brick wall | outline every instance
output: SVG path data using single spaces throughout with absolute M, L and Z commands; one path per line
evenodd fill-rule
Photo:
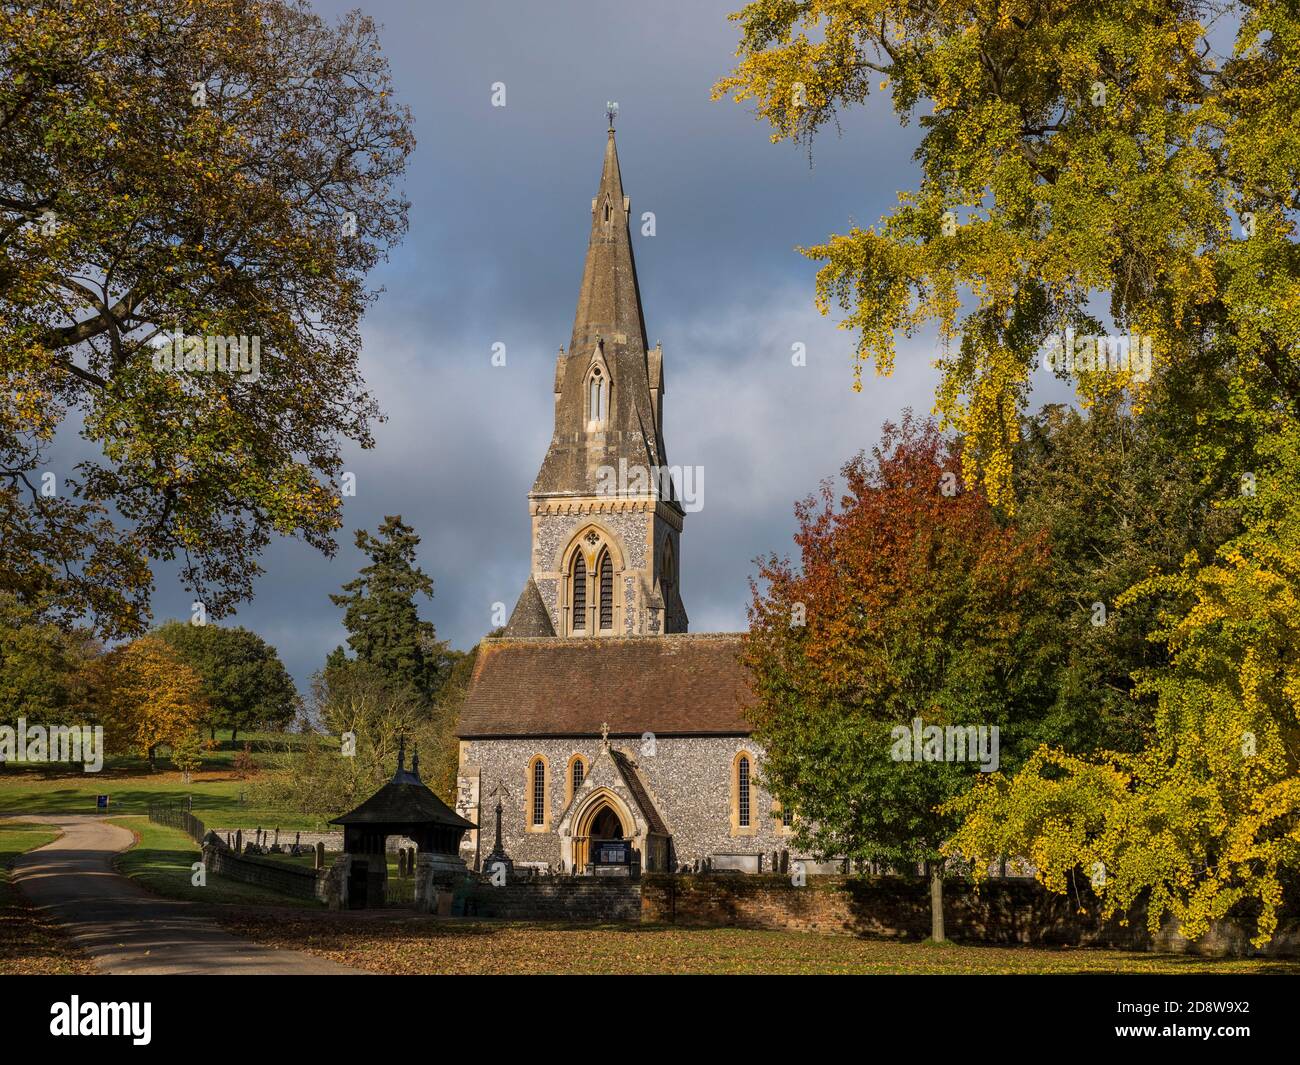
M 717 925 L 919 940 L 930 935 L 929 886 L 925 880 L 891 877 L 863 879 L 832 876 L 809 877 L 805 887 L 794 887 L 788 878 L 772 876 L 716 875 L 668 876 L 647 873 L 642 879 L 642 921 L 691 925 Z M 1075 898 L 1051 894 L 1033 880 L 986 880 L 977 892 L 973 884 L 949 881 L 945 885 L 945 932 L 951 940 L 970 943 L 1091 946 L 1228 955 L 1249 954 L 1249 923 L 1218 922 L 1204 939 L 1193 945 L 1180 936 L 1175 923 L 1168 924 L 1153 941 L 1147 932 L 1144 913 L 1136 913 L 1128 926 L 1098 920 L 1087 896 L 1083 915 Z M 1281 956 L 1300 956 L 1300 920 L 1288 918 L 1266 953 Z

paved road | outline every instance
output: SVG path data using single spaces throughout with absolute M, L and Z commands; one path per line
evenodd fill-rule
M 88 952 L 101 971 L 114 974 L 315 975 L 356 973 L 352 969 L 312 955 L 261 946 L 228 934 L 188 902 L 158 898 L 111 869 L 113 855 L 128 848 L 134 839 L 131 832 L 88 815 L 23 815 L 19 819 L 58 826 L 65 832 L 58 840 L 19 857 L 15 865 L 15 880 L 26 897 L 66 925 L 75 942 Z

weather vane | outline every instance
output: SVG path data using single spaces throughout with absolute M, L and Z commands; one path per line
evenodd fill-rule
M 618 102 L 607 101 L 606 107 L 610 130 L 613 130 L 615 119 L 618 116 L 619 106 Z

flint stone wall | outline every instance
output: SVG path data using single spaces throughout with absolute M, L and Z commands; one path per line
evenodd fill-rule
M 642 916 L 641 890 L 636 880 L 589 877 L 551 877 L 511 882 L 499 887 L 493 885 L 488 878 L 476 877 L 457 893 L 469 904 L 468 911 L 478 917 L 517 920 L 557 920 L 581 922 L 638 922 Z
M 772 853 L 787 849 L 791 838 L 772 814 L 772 798 L 754 779 L 751 784 L 753 835 L 731 835 L 730 818 L 733 759 L 741 749 L 750 752 L 752 765 L 758 766 L 760 746 L 739 736 L 687 737 L 655 737 L 655 755 L 642 755 L 640 740 L 611 739 L 611 745 L 631 756 L 672 838 L 674 866 L 692 865 L 718 854 L 762 854 L 764 870 L 771 870 Z M 566 772 L 572 754 L 581 754 L 590 768 L 602 746 L 600 738 L 476 739 L 463 744 L 461 775 L 476 767 L 481 773 L 479 792 L 481 807 L 464 815 L 480 825 L 477 860 L 481 861 L 492 850 L 495 839 L 495 788 L 503 784 L 502 840 L 507 853 L 515 861 L 548 864 L 559 870 L 560 840 L 554 829 L 566 808 Z M 539 753 L 548 761 L 547 791 L 551 829 L 545 832 L 528 831 L 526 805 L 529 787 L 528 764 Z M 463 852 L 472 865 L 476 856 Z

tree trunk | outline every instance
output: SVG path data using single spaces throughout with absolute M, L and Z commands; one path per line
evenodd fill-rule
M 147 754 L 150 770 L 151 772 L 155 770 L 155 761 L 157 745 L 155 745 L 148 747 Z
M 237 727 L 232 727 L 231 736 L 231 740 L 232 744 L 235 742 L 237 734 Z
M 931 940 L 937 943 L 945 941 L 943 902 L 943 861 L 933 861 L 928 863 L 930 876 L 931 926 L 932 924 Z

